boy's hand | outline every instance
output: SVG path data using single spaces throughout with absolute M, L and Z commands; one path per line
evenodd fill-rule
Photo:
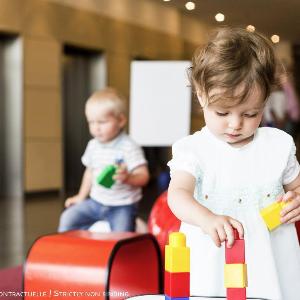
M 113 179 L 121 183 L 127 182 L 126 181 L 130 175 L 130 173 L 128 171 L 126 164 L 123 163 L 119 165 L 114 176 L 113 175 Z
M 228 216 L 222 215 L 217 215 L 212 213 L 208 215 L 206 219 L 203 223 L 201 227 L 206 234 L 210 235 L 210 236 L 217 247 L 220 247 L 223 242 L 227 240 L 227 244 L 230 249 L 234 243 L 234 233 L 233 228 L 237 229 L 240 238 L 243 238 L 244 230 L 242 224 L 238 221 Z
M 65 202 L 65 207 L 67 208 L 72 205 L 75 204 L 79 203 L 85 200 L 83 199 L 85 198 L 83 198 L 77 194 L 78 195 L 76 195 L 72 197 L 67 198 Z
M 293 223 L 300 220 L 300 196 L 297 192 L 293 191 L 289 191 L 276 200 L 279 202 L 281 201 L 285 202 L 289 202 L 282 210 L 280 214 L 281 216 L 281 222 L 284 223 L 288 224 Z

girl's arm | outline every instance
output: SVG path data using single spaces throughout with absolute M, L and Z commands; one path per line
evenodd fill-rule
M 92 172 L 90 168 L 86 168 L 84 173 L 83 176 L 80 188 L 78 194 L 77 194 L 74 196 L 66 199 L 65 203 L 65 207 L 69 207 L 70 205 L 75 204 L 81 202 L 86 199 L 89 195 L 92 183 Z
M 281 222 L 289 224 L 289 223 L 293 223 L 300 220 L 300 174 L 299 174 L 294 181 L 293 181 L 289 184 L 284 186 L 284 189 L 286 193 L 281 197 L 277 200 L 286 202 L 291 201 L 288 205 L 283 208 L 281 212 Z
M 175 215 L 177 217 L 182 221 L 200 227 L 204 233 L 209 234 L 212 239 L 219 248 L 223 242 L 227 239 L 229 248 L 234 242 L 233 230 L 232 226 L 238 230 L 240 237 L 243 237 L 243 225 L 231 217 L 214 214 L 208 209 L 199 203 L 193 196 L 195 185 L 195 178 L 187 172 L 183 171 L 175 171 L 172 173 L 172 177 L 168 191 L 168 203 L 170 208 Z

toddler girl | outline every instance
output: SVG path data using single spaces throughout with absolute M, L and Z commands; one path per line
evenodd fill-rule
M 224 264 L 224 241 L 227 240 L 230 247 L 233 243 L 233 228 L 238 230 L 240 237 L 245 237 L 246 250 L 246 261 L 248 269 L 248 297 L 264 298 L 272 300 L 300 300 L 300 251 L 294 222 L 300 219 L 300 168 L 295 156 L 295 146 L 291 136 L 280 130 L 273 128 L 259 128 L 266 99 L 276 84 L 277 70 L 276 61 L 272 48 L 267 39 L 258 33 L 237 29 L 224 28 L 219 30 L 213 38 L 194 57 L 190 73 L 191 81 L 203 110 L 206 126 L 197 132 L 176 142 L 173 146 L 173 157 L 169 164 L 171 171 L 171 179 L 168 195 L 168 202 L 171 209 L 178 218 L 182 220 L 181 229 L 187 236 L 187 243 L 191 249 L 191 294 L 202 296 L 225 296 L 223 272 Z M 275 201 L 290 201 L 282 211 L 281 220 L 283 224 L 270 233 L 259 213 L 260 210 Z

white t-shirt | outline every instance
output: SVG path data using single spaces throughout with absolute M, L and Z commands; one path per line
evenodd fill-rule
M 282 225 L 270 233 L 259 213 L 260 209 L 275 201 L 278 196 L 284 193 L 283 186 L 290 183 L 298 176 L 300 169 L 299 164 L 295 156 L 295 146 L 291 136 L 280 130 L 273 128 L 258 128 L 252 141 L 240 148 L 235 148 L 214 136 L 205 126 L 201 131 L 180 140 L 173 145 L 173 158 L 168 164 L 171 170 L 171 175 L 176 170 L 183 170 L 194 176 L 196 180 L 194 195 L 195 199 L 215 213 L 222 215 L 229 215 L 242 223 L 245 231 L 246 262 L 248 270 L 248 284 L 247 293 L 248 297 L 261 298 L 276 300 L 298 300 L 300 293 L 300 249 L 294 224 Z M 187 244 L 191 249 L 191 295 L 225 296 L 223 272 L 224 262 L 224 246 L 217 248 L 209 236 L 198 227 L 183 223 L 180 230 L 187 235 Z
M 111 188 L 106 188 L 98 184 L 96 180 L 98 176 L 105 167 L 112 164 L 115 164 L 117 159 L 122 159 L 127 166 L 129 172 L 130 172 L 137 167 L 147 163 L 142 150 L 129 136 L 124 133 L 122 133 L 113 140 L 107 143 L 102 143 L 95 139 L 90 140 L 82 157 L 82 164 L 92 170 L 93 178 L 90 196 L 93 199 L 105 205 L 112 206 L 128 205 L 136 202 L 140 200 L 142 196 L 141 189 L 140 187 L 136 187 L 126 184 L 115 182 Z

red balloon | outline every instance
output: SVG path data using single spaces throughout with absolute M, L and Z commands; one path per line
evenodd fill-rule
M 149 232 L 153 234 L 156 238 L 159 244 L 161 251 L 163 258 L 164 256 L 164 248 L 168 241 L 168 237 L 171 232 L 179 231 L 180 226 L 181 222 L 172 212 L 169 207 L 167 201 L 167 193 L 166 191 L 160 195 L 155 202 L 150 214 L 148 221 L 148 228 Z

